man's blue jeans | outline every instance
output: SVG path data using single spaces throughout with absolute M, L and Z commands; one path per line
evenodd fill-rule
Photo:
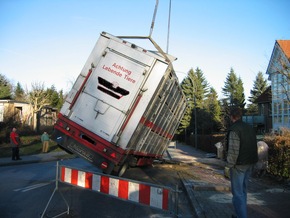
M 252 171 L 252 169 L 254 165 L 236 165 L 236 166 L 230 169 L 231 186 L 232 196 L 233 194 L 232 202 L 236 212 L 237 217 L 240 218 L 246 218 L 247 216 L 247 191 L 248 181 Z

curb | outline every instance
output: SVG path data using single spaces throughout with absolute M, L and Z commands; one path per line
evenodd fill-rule
M 184 178 L 179 172 L 178 174 L 181 179 L 184 190 L 185 188 L 186 194 L 190 202 L 190 205 L 194 212 L 195 217 L 200 218 L 206 218 L 206 215 L 201 206 L 197 200 L 194 196 L 192 184 L 193 183 L 185 179 Z
M 230 186 L 226 185 L 218 184 L 209 184 L 211 183 L 196 181 L 196 180 L 191 182 L 192 184 L 192 186 L 193 190 L 198 191 L 213 191 L 226 192 L 230 192 L 231 190 Z

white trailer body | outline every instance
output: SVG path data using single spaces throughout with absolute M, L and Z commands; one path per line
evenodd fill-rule
M 186 101 L 178 82 L 170 60 L 159 53 L 146 50 L 122 39 L 103 32 L 101 35 L 71 90 L 66 98 L 65 102 L 60 111 L 57 122 L 54 127 L 53 139 L 63 148 L 84 158 L 94 164 L 105 172 L 110 173 L 114 170 L 130 165 L 139 166 L 149 164 L 155 159 L 161 158 L 168 146 L 183 115 L 186 105 Z

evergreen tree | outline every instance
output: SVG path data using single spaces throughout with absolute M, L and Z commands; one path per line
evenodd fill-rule
M 238 81 L 236 92 L 234 97 L 235 103 L 235 105 L 240 107 L 243 108 L 244 108 L 246 104 L 245 101 L 245 97 L 243 83 L 240 77 L 239 76 Z
M 243 108 L 244 108 L 245 104 L 245 97 L 244 92 L 243 83 L 240 77 L 238 78 L 233 69 L 232 67 L 226 79 L 224 87 L 222 89 L 223 94 L 225 95 L 229 105 L 232 106 L 237 106 Z
M 187 77 L 185 77 L 181 83 L 181 87 L 184 94 L 186 98 L 187 102 L 187 106 L 183 117 L 180 122 L 180 124 L 178 128 L 176 133 L 179 134 L 183 133 L 186 134 L 186 130 L 189 126 L 191 121 L 192 113 L 192 111 L 194 107 L 194 102 L 191 100 L 194 99 L 195 89 L 194 84 L 194 72 L 191 68 L 187 75 Z
M 19 82 L 18 81 L 14 92 L 14 99 L 18 101 L 25 101 L 25 94 L 24 90 Z
M 187 108 L 184 116 L 180 123 L 177 133 L 181 133 L 186 131 L 188 132 L 192 132 L 195 127 L 193 125 L 192 119 L 193 120 L 199 117 L 197 113 L 197 117 L 194 117 L 194 112 L 197 108 L 201 108 L 203 107 L 203 103 L 205 99 L 208 92 L 209 87 L 208 83 L 205 78 L 202 71 L 198 68 L 195 69 L 197 70 L 190 69 L 186 78 L 182 81 L 181 86 L 184 93 L 188 102 L 188 106 Z M 199 121 L 202 122 L 202 120 Z M 188 129 L 189 131 L 186 130 Z
M 0 74 L 0 99 L 12 99 L 12 86 L 10 82 L 8 80 L 4 75 Z
M 58 94 L 60 95 L 58 95 L 59 99 L 58 102 L 56 106 L 59 112 L 63 104 L 65 99 L 64 100 L 63 90 L 60 90 Z
M 176 134 L 182 134 L 182 133 L 186 135 L 186 130 L 189 126 L 191 121 L 191 113 L 192 109 L 191 109 L 188 104 L 187 106 L 183 117 L 180 121 L 179 126 L 176 132 Z
M 232 68 L 231 67 L 230 72 L 227 76 L 224 87 L 222 88 L 222 92 L 227 99 L 228 99 L 230 103 L 232 103 L 233 97 L 234 94 L 237 86 L 237 82 L 238 80 L 237 76 Z
M 221 115 L 222 121 L 221 119 L 222 124 L 222 128 L 224 132 L 225 131 L 230 127 L 231 123 L 230 116 L 229 117 L 230 111 L 230 106 L 228 101 L 226 100 L 228 99 L 222 99 L 221 102 Z
M 248 100 L 249 100 L 250 104 L 248 106 L 247 111 L 248 109 L 248 114 L 256 114 L 258 111 L 258 107 L 256 103 L 255 102 L 258 97 L 266 90 L 268 86 L 267 81 L 268 80 L 264 79 L 263 74 L 262 72 L 258 72 L 258 74 L 257 74 L 253 85 L 253 89 L 250 90 L 250 93 L 251 95 Z
M 58 93 L 54 85 L 53 85 L 49 88 L 47 88 L 46 92 L 47 92 L 50 103 L 50 106 L 55 107 L 57 106 L 59 99 Z
M 257 98 L 266 90 L 268 86 L 267 81 L 268 80 L 264 79 L 263 74 L 262 72 L 258 72 L 257 76 L 256 77 L 254 82 L 253 89 L 250 90 L 250 93 L 251 95 L 248 100 L 252 103 L 254 103 Z
M 195 69 L 197 70 L 190 69 L 189 73 L 188 71 L 188 76 L 182 81 L 181 86 L 184 92 L 184 93 L 189 101 L 189 103 L 193 108 L 194 102 L 194 98 L 196 101 L 195 103 L 198 108 L 202 107 L 203 101 L 205 98 L 209 90 L 209 85 L 203 74 L 203 72 L 198 68 Z
M 56 89 L 54 85 L 52 85 L 51 88 L 49 88 L 47 89 L 48 97 L 50 101 L 50 106 L 51 106 L 58 109 L 59 110 L 60 110 L 64 102 L 64 98 L 62 89 L 59 93 Z
M 221 117 L 221 107 L 218 100 L 218 96 L 216 90 L 212 87 L 211 87 L 208 96 L 207 94 L 207 98 L 205 101 L 205 109 L 208 114 L 209 114 L 210 122 L 210 126 L 211 132 L 220 130 L 222 126 Z

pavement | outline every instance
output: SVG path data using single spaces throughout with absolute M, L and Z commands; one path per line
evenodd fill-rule
M 225 161 L 217 158 L 215 154 L 205 152 L 188 145 L 176 143 L 176 146 L 170 146 L 168 150 L 169 159 L 190 166 L 188 173 L 180 173 L 180 177 L 182 178 L 182 183 L 195 213 L 194 217 L 205 218 L 203 217 L 214 218 L 230 218 L 235 213 L 232 204 L 232 199 L 230 183 L 229 179 L 225 177 Z M 260 178 L 252 176 L 249 182 L 247 206 L 248 204 L 248 217 L 260 218 L 282 218 L 290 217 L 290 183 L 280 182 L 266 174 Z
M 215 218 L 231 217 L 234 212 L 231 201 L 230 183 L 229 179 L 224 176 L 225 162 L 212 153 L 207 153 L 191 146 L 173 142 L 164 156 L 165 160 L 184 165 L 189 168 L 187 172 L 179 172 L 180 178 L 182 179 L 183 189 L 186 193 L 194 213 L 193 217 L 204 218 L 204 217 Z M 290 202 L 290 188 L 289 184 L 279 182 L 266 175 L 261 178 L 252 177 L 249 182 L 248 199 L 248 217 L 262 218 L 267 217 L 283 218 L 290 217 L 290 212 L 289 208 Z M 42 153 L 37 155 L 21 156 L 22 160 L 13 161 L 11 158 L 0 158 L 0 167 L 19 164 L 23 164 L 61 160 L 74 157 L 63 151 L 56 152 Z
M 26 164 L 42 162 L 56 161 L 73 157 L 76 157 L 72 155 L 70 155 L 64 151 L 60 151 L 58 152 L 54 152 L 42 153 L 34 155 L 25 156 L 21 156 L 21 160 L 12 160 L 11 157 L 4 158 L 0 158 L 0 166 L 9 166 L 13 165 Z

